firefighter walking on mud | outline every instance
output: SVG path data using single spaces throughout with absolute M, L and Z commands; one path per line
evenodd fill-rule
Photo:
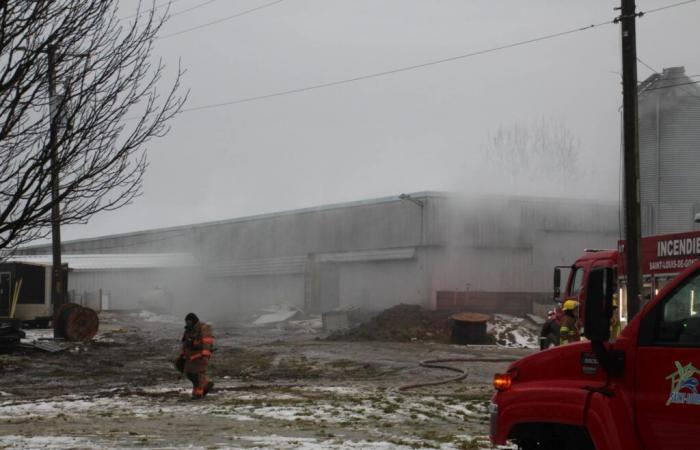
M 193 313 L 189 313 L 185 318 L 185 331 L 181 339 L 182 347 L 180 355 L 175 364 L 177 370 L 184 374 L 193 383 L 192 396 L 193 399 L 202 399 L 212 388 L 214 383 L 208 380 L 206 373 L 207 366 L 212 353 L 214 340 L 211 327 L 205 323 L 201 322 L 197 316 Z

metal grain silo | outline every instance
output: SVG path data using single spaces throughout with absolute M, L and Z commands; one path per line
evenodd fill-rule
M 683 67 L 665 68 L 661 74 L 654 74 L 639 85 L 639 120 L 640 184 L 642 211 L 642 235 L 688 231 L 694 229 L 693 218 L 700 209 L 700 88 L 686 75 Z

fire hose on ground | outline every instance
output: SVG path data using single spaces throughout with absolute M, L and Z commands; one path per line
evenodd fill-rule
M 491 363 L 512 362 L 518 359 L 516 358 L 445 358 L 443 359 L 432 359 L 421 361 L 418 366 L 429 368 L 446 370 L 460 373 L 459 376 L 447 379 L 436 381 L 418 383 L 405 385 L 398 387 L 398 391 L 403 391 L 422 387 L 435 386 L 460 381 L 468 377 L 466 370 L 455 367 L 442 364 L 442 363 L 463 362 L 493 362 Z

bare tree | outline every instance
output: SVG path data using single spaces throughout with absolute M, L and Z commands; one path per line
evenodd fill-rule
M 487 150 L 489 160 L 507 173 L 513 175 L 533 176 L 546 175 L 561 178 L 571 177 L 577 174 L 580 140 L 573 135 L 563 120 L 541 118 L 529 124 L 514 124 L 506 126 L 501 125 L 489 139 Z
M 186 95 L 178 95 L 182 71 L 179 67 L 162 95 L 159 90 L 164 70 L 162 62 L 152 62 L 153 45 L 167 15 L 156 15 L 154 4 L 148 9 L 139 8 L 138 14 L 122 21 L 117 16 L 118 0 L 0 0 L 0 250 L 11 250 L 24 243 L 47 235 L 52 220 L 50 124 L 54 119 L 55 167 L 59 174 L 58 195 L 62 224 L 83 223 L 98 212 L 120 208 L 139 196 L 146 164 L 146 145 L 152 138 L 162 136 L 168 131 L 167 122 L 181 109 Z M 50 90 L 49 75 L 55 82 L 55 93 Z

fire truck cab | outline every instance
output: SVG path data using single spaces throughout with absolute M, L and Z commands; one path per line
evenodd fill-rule
M 611 250 L 588 249 L 570 266 L 557 266 L 554 271 L 554 301 L 560 303 L 571 298 L 579 302 L 580 325 L 584 324 L 586 307 L 585 302 L 589 273 L 596 268 L 611 268 L 614 272 L 618 307 L 615 313 L 620 324 L 624 327 L 627 323 L 627 300 L 625 252 L 625 240 L 620 240 L 617 249 Z M 643 280 L 641 306 L 646 304 L 667 284 L 686 268 L 700 258 L 700 231 L 678 233 L 645 237 L 641 239 L 642 253 L 642 274 Z M 569 270 L 568 277 L 563 291 L 560 287 L 562 270 Z
M 556 347 L 527 356 L 511 364 L 505 373 L 494 375 L 495 393 L 489 406 L 492 443 L 499 445 L 514 441 L 521 450 L 685 450 L 699 448 L 697 433 L 700 422 L 700 261 L 695 262 L 663 286 L 654 286 L 654 279 L 659 278 L 660 282 L 688 263 L 700 243 L 687 236 L 657 237 L 653 240 L 660 255 L 656 260 L 645 259 L 651 298 L 615 339 L 610 341 L 610 328 L 613 311 L 613 295 L 619 293 L 625 276 L 616 251 L 586 253 L 574 266 L 563 294 L 580 299 L 585 311 L 584 327 L 586 340 Z

